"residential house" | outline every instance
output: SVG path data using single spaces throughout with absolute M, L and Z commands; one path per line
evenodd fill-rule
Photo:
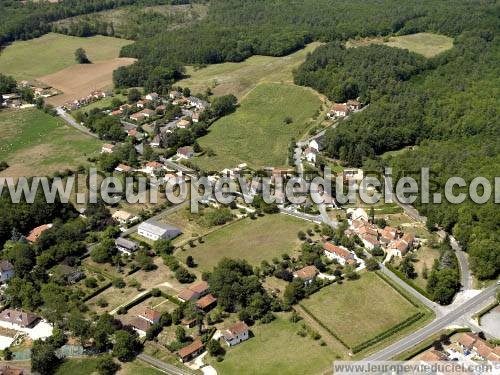
M 129 325 L 137 332 L 140 337 L 144 337 L 151 326 L 152 324 L 146 320 L 143 319 L 139 317 L 135 317 L 130 321 Z
M 198 123 L 200 118 L 200 113 L 198 112 L 194 112 L 192 116 L 191 117 L 193 123 Z
M 121 109 L 116 109 L 118 110 L 114 110 L 109 113 L 110 116 L 121 116 L 123 112 Z
M 334 103 L 331 108 L 329 115 L 330 118 L 338 118 L 347 116 L 349 112 L 349 109 L 346 103 Z
M 152 220 L 148 220 L 140 224 L 138 228 L 138 234 L 144 237 L 155 241 L 159 239 L 171 239 L 181 234 L 183 232 L 178 228 L 168 224 L 162 223 Z
M 101 149 L 101 153 L 113 153 L 114 149 L 115 149 L 116 145 L 110 144 L 104 144 Z
M 9 261 L 5 260 L 1 260 L 0 263 L 0 282 L 5 282 L 7 281 L 15 275 L 14 267 Z
M 178 91 L 174 90 L 169 92 L 169 98 L 173 100 L 174 99 L 176 99 L 182 96 L 182 93 Z
M 143 114 L 145 118 L 149 118 L 155 115 L 156 113 L 155 111 L 147 108 L 139 112 Z
M 211 310 L 217 303 L 217 298 L 215 297 L 211 294 L 208 294 L 196 301 L 196 307 L 201 310 L 205 312 L 207 312 Z
M 32 328 L 41 318 L 32 313 L 21 310 L 17 310 L 8 308 L 0 312 L 0 326 L 7 328 L 15 329 L 26 328 Z
M 189 105 L 192 106 L 196 107 L 198 110 L 202 110 L 202 111 L 209 107 L 209 103 L 199 98 L 194 96 L 191 96 L 187 98 Z
M 348 264 L 354 264 L 356 261 L 355 255 L 345 248 L 341 246 L 337 246 L 329 242 L 325 242 L 323 246 L 324 255 L 331 260 L 336 260 L 339 264 L 343 265 Z
M 127 173 L 133 170 L 132 169 L 130 166 L 120 163 L 116 168 L 115 166 L 115 171 L 125 173 Z
M 145 96 L 145 99 L 151 101 L 155 101 L 159 99 L 160 97 L 157 93 L 153 92 L 154 93 L 150 93 Z
M 161 317 L 161 313 L 155 310 L 148 307 L 146 307 L 139 315 L 139 317 L 147 321 L 152 324 L 156 324 L 159 323 Z
M 357 111 L 361 109 L 362 105 L 357 99 L 351 99 L 346 102 L 349 111 Z
M 128 255 L 132 255 L 131 254 L 139 249 L 139 245 L 136 242 L 120 237 L 116 239 L 115 240 L 115 245 L 116 247 L 119 251 Z
M 126 225 L 131 223 L 135 220 L 137 220 L 137 217 L 127 211 L 119 210 L 114 213 L 113 212 L 112 218 L 122 225 Z
M 390 242 L 387 247 L 389 253 L 395 256 L 401 257 L 405 255 L 408 251 L 409 250 L 409 246 L 407 242 L 401 239 L 397 239 Z
M 157 136 L 156 134 L 152 140 L 151 139 L 150 146 L 154 148 L 159 148 L 161 145 L 161 138 L 159 134 Z
M 471 355 L 476 356 L 484 360 L 497 361 L 500 355 L 500 346 L 495 346 L 483 339 L 476 333 L 465 332 L 461 334 L 457 342 L 461 347 L 466 355 Z
M 153 175 L 158 172 L 165 169 L 163 164 L 156 161 L 152 161 L 145 164 L 144 171 L 149 174 Z
M 415 247 L 417 242 L 414 235 L 410 233 L 407 232 L 400 238 L 408 244 L 408 250 L 413 250 Z M 417 244 L 418 246 L 418 243 Z
M 50 224 L 43 224 L 45 225 L 41 225 L 31 230 L 26 239 L 28 242 L 32 243 L 36 242 L 42 233 L 49 229 L 54 225 Z
M 228 328 L 222 332 L 222 336 L 224 340 L 228 346 L 233 346 L 238 344 L 249 339 L 249 327 L 243 321 L 239 321 Z
M 312 163 L 316 163 L 316 159 L 318 152 L 315 148 L 313 148 L 309 147 L 305 149 L 304 154 L 305 157 L 307 161 Z
M 313 281 L 319 273 L 319 270 L 314 266 L 312 265 L 301 268 L 293 273 L 293 276 L 300 279 L 307 285 L 313 282 Z
M 188 317 L 181 319 L 180 325 L 186 328 L 186 329 L 193 328 L 196 324 L 196 319 L 194 318 L 186 318 Z
M 188 128 L 190 124 L 191 124 L 189 120 L 185 119 L 181 119 L 181 120 L 177 122 L 177 127 L 183 129 L 184 129 Z
M 343 177 L 344 181 L 354 181 L 357 183 L 361 182 L 363 179 L 364 174 L 362 169 L 354 168 L 345 168 L 343 172 Z
M 180 293 L 176 297 L 183 302 L 194 301 L 207 294 L 208 294 L 209 288 L 208 283 L 204 281 L 201 281 L 194 283 L 186 288 L 180 291 Z
M 54 274 L 61 280 L 62 280 L 68 284 L 74 284 L 81 280 L 81 279 L 85 278 L 85 274 L 77 268 L 69 266 L 65 264 L 58 264 L 54 269 Z
M 146 100 L 142 100 L 143 99 L 139 100 L 136 104 L 136 107 L 139 108 L 144 108 L 147 103 Z
M 173 105 L 184 106 L 182 105 L 187 105 L 189 104 L 189 100 L 183 97 L 179 97 L 175 99 L 172 102 Z
M 177 354 L 181 362 L 185 363 L 191 360 L 200 354 L 204 351 L 204 347 L 201 341 L 200 340 L 196 340 L 192 342 L 192 343 L 178 351 Z
M 129 116 L 129 119 L 139 122 L 144 120 L 146 117 L 141 111 L 133 114 Z
M 119 109 L 119 110 L 124 111 L 129 109 L 132 108 L 132 105 L 128 104 L 124 104 L 120 106 Z
M 314 139 L 309 142 L 308 147 L 317 150 L 315 151 L 320 151 L 322 148 L 322 146 L 319 140 Z
M 185 146 L 177 149 L 177 154 L 176 154 L 179 159 L 188 159 L 194 156 L 193 148 L 189 146 Z

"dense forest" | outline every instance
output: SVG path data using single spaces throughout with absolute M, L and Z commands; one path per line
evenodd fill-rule
M 453 176 L 461 176 L 469 183 L 474 177 L 483 176 L 493 183 L 494 177 L 500 175 L 499 110 L 498 98 L 500 46 L 495 28 L 481 28 L 479 22 L 477 30 L 464 32 L 455 38 L 455 48 L 422 64 L 421 59 L 412 60 L 417 64 L 408 65 L 408 56 L 401 52 L 388 52 L 380 56 L 381 46 L 360 47 L 347 51 L 335 43 L 328 44 L 311 54 L 295 75 L 295 82 L 312 86 L 335 100 L 341 101 L 358 95 L 370 105 L 366 110 L 343 121 L 338 127 L 326 132 L 326 153 L 352 166 L 363 166 L 371 170 L 391 165 L 397 174 L 417 173 L 422 167 L 429 167 L 438 191 L 443 192 L 446 180 Z M 428 219 L 429 228 L 439 226 L 454 234 L 471 256 L 471 266 L 478 278 L 494 278 L 500 271 L 500 218 L 492 196 L 489 202 L 479 205 L 467 200 L 459 206 L 445 202 L 438 204 L 422 204 L 419 200 L 414 204 Z M 392 157 L 383 153 L 417 145 Z M 398 74 L 402 70 L 405 76 Z M 372 62 L 379 59 L 381 63 Z

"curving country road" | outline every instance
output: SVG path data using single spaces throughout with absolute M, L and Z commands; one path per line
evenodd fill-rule
M 76 122 L 76 120 L 69 114 L 60 107 L 55 107 L 56 111 L 59 116 L 70 126 L 86 134 L 95 138 L 99 138 L 97 134 L 91 132 L 89 129 L 82 125 Z

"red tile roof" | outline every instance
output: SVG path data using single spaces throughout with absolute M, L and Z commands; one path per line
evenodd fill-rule
M 146 307 L 143 312 L 142 315 L 143 316 L 147 319 L 154 321 L 156 321 L 160 319 L 161 315 L 161 313 L 148 307 Z
M 31 230 L 29 234 L 26 238 L 29 242 L 34 242 L 38 239 L 41 234 L 52 227 L 52 224 L 45 224 L 40 226 L 39 226 Z
M 348 251 L 348 250 L 335 245 L 329 242 L 325 242 L 323 246 L 323 249 L 328 252 L 335 254 L 347 260 L 349 259 L 353 259 L 354 258 L 353 254 Z
M 208 307 L 217 302 L 217 298 L 216 298 L 211 294 L 209 294 L 201 298 L 196 302 L 196 306 L 201 309 L 204 309 Z
M 227 339 L 231 339 L 233 337 L 248 331 L 250 329 L 249 328 L 245 322 L 241 321 L 239 321 L 234 324 L 228 328 L 227 328 L 225 333 L 230 334 L 228 335 L 224 335 Z
M 189 286 L 188 288 L 193 291 L 197 293 L 203 293 L 207 291 L 209 287 L 207 282 L 205 281 L 199 281 Z
M 315 266 L 311 265 L 312 266 L 307 266 L 294 272 L 294 276 L 299 278 L 303 280 L 309 280 L 315 277 L 319 272 L 319 271 Z
M 179 356 L 179 357 L 184 358 L 188 357 L 195 353 L 199 351 L 203 348 L 203 344 L 200 340 L 196 340 L 196 341 L 181 349 L 177 352 Z

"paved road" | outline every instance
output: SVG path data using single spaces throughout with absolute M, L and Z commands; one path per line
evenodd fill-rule
M 458 260 L 460 271 L 462 290 L 468 290 L 473 289 L 473 279 L 472 274 L 469 267 L 468 259 L 468 255 L 462 248 L 458 241 L 454 237 L 450 235 L 449 237 L 450 241 L 450 245 L 455 252 Z
M 397 342 L 365 358 L 365 360 L 388 360 L 400 353 L 413 347 L 430 336 L 453 324 L 454 322 L 458 320 L 464 315 L 470 312 L 480 310 L 483 305 L 489 302 L 490 299 L 495 295 L 496 289 L 496 285 L 492 285 L 477 295 L 466 302 L 460 305 L 445 315 L 438 318 L 423 328 L 409 335 Z
M 438 304 L 428 299 L 402 280 L 385 266 L 384 264 L 380 264 L 380 269 L 382 273 L 389 277 L 392 281 L 405 290 L 410 294 L 416 298 L 423 304 L 432 310 L 438 316 L 443 315 L 443 308 Z
M 73 117 L 62 109 L 61 107 L 56 107 L 57 114 L 69 125 L 82 132 L 86 134 L 95 138 L 98 138 L 98 134 L 92 133 L 89 129 L 84 126 L 77 123 Z
M 189 375 L 193 374 L 193 373 L 179 368 L 170 364 L 166 363 L 148 355 L 144 354 L 140 354 L 136 357 L 143 361 L 164 372 L 171 375 Z
M 184 173 L 189 175 L 192 177 L 196 176 L 195 171 L 190 168 L 183 165 L 179 163 L 177 163 L 163 157 L 160 157 L 160 161 L 166 165 L 166 166 L 176 170 L 184 172 Z
M 317 223 L 321 223 L 323 221 L 321 216 L 317 215 L 312 215 L 296 211 L 286 208 L 280 208 L 280 213 L 296 217 L 305 220 Z

